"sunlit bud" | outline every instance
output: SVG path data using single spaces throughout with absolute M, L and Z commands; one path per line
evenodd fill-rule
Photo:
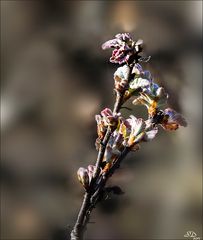
M 101 116 L 103 117 L 102 119 L 104 123 L 105 126 L 117 126 L 118 122 L 118 118 L 121 114 L 120 113 L 112 114 L 114 113 L 110 110 L 112 109 L 106 108 L 105 109 L 101 111 Z
M 129 84 L 129 87 L 131 91 L 134 90 L 141 89 L 146 87 L 149 86 L 150 82 L 149 80 L 139 77 L 137 77 L 132 80 L 131 81 Z
M 145 124 L 144 120 L 141 118 L 136 118 L 135 116 L 131 115 L 129 120 L 128 121 L 130 122 L 131 128 L 131 135 L 134 135 L 135 137 L 139 135 L 145 128 L 146 125 Z
M 143 40 L 139 40 L 135 42 L 132 39 L 131 35 L 128 33 L 120 33 L 122 34 L 117 34 L 114 39 L 108 41 L 103 44 L 102 47 L 103 49 L 114 48 L 112 55 L 110 59 L 110 62 L 114 63 L 118 63 L 121 64 L 125 62 L 129 62 L 129 60 L 133 61 L 134 59 L 137 60 L 141 57 L 137 54 L 142 51 Z
M 136 41 L 134 41 L 129 33 L 120 33 L 122 34 L 117 34 L 114 39 L 108 41 L 103 44 L 102 47 L 103 49 L 114 48 L 112 55 L 109 62 L 122 64 L 126 62 L 128 64 L 134 62 L 132 61 L 139 62 L 147 61 L 151 58 L 147 57 L 143 57 L 138 54 L 141 52 L 142 52 L 143 46 L 143 40 L 140 39 Z
M 168 96 L 168 95 L 163 87 L 160 87 L 156 84 L 147 80 L 150 84 L 148 85 L 146 85 L 142 87 L 142 92 L 139 93 L 139 95 L 133 102 L 134 105 L 141 104 L 145 105 L 147 107 L 148 111 L 150 117 L 154 117 L 156 115 L 158 108 L 165 104 L 167 102 Z
M 127 87 L 128 85 L 128 81 L 130 69 L 129 66 L 125 65 L 123 66 L 118 68 L 114 74 L 115 89 L 120 92 L 124 91 Z
M 106 132 L 106 128 L 107 129 L 104 123 L 103 118 L 99 115 L 95 115 L 95 119 L 97 123 L 97 132 L 99 139 L 103 140 L 101 139 L 103 139 Z
M 87 188 L 88 190 L 89 184 L 89 179 L 88 170 L 82 167 L 80 167 L 77 172 L 77 175 L 80 182 L 86 190 Z
M 158 100 L 157 101 L 158 107 L 159 107 L 164 104 L 165 104 L 168 98 L 168 95 L 163 87 L 159 87 L 156 92 L 156 95 Z

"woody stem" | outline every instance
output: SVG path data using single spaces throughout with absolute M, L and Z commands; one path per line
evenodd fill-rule
M 107 144 L 112 133 L 112 130 L 110 126 L 107 129 L 105 136 L 101 144 L 100 145 L 98 154 L 95 166 L 96 166 L 96 169 L 94 173 L 94 177 L 91 182 L 89 187 L 89 191 L 84 194 L 84 196 L 82 204 L 75 224 L 71 233 L 71 240 L 82 240 L 85 228 L 86 228 L 87 220 L 89 218 L 88 213 L 88 209 L 91 209 L 91 197 L 94 193 L 94 186 L 99 176 L 101 164 L 102 163 Z M 121 93 L 117 91 L 116 94 L 116 100 L 114 105 L 113 114 L 115 114 L 119 112 L 121 107 L 123 103 L 123 99 L 125 91 Z M 130 80 L 132 69 L 130 66 L 130 70 L 128 75 L 128 79 Z

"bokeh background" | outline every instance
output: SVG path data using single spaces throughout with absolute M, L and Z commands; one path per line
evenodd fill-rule
M 188 127 L 171 133 L 161 131 L 153 142 L 143 144 L 140 151 L 127 157 L 121 168 L 110 181 L 110 185 L 119 185 L 126 194 L 119 196 L 112 196 L 97 207 L 93 213 L 86 235 L 86 239 L 183 239 L 187 231 L 194 231 L 200 238 L 202 234 L 202 161 L 202 54 L 202 1 L 51 1 L 1 1 L 1 157 L 1 240 L 30 239 L 63 240 L 68 235 L 75 220 L 82 200 L 83 190 L 76 177 L 76 172 L 79 167 L 94 163 L 97 154 L 94 144 L 96 137 L 96 124 L 93 116 L 106 106 L 112 107 L 114 99 L 113 92 L 113 76 L 116 66 L 108 62 L 110 51 L 101 51 L 101 44 L 119 32 L 131 32 L 134 38 L 142 38 L 146 45 L 144 54 L 152 56 L 151 61 L 143 66 L 149 69 L 157 82 L 166 88 L 170 95 L 169 105 L 184 115 L 188 121 Z M 130 102 L 126 105 L 133 108 L 135 116 L 146 116 L 144 107 L 133 107 Z M 124 115 L 133 113 L 122 109 Z

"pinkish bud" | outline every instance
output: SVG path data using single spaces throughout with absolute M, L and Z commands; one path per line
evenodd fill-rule
M 139 54 L 142 50 L 143 41 L 142 40 L 138 40 L 137 42 L 134 41 L 129 33 L 120 33 L 122 34 L 117 34 L 114 39 L 108 41 L 103 44 L 102 47 L 103 49 L 114 48 L 112 55 L 110 59 L 110 62 L 115 63 L 122 64 L 126 62 L 127 63 L 131 62 L 135 60 L 137 61 L 142 56 L 138 56 L 138 52 Z

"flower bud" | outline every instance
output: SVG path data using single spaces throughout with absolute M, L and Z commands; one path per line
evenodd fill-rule
M 141 89 L 150 85 L 150 81 L 146 79 L 139 77 L 137 77 L 133 79 L 129 84 L 129 86 L 130 90 L 134 90 L 134 91 L 138 89 L 139 89 L 143 90 Z
M 117 91 L 122 92 L 126 89 L 128 85 L 128 81 L 130 69 L 129 66 L 125 65 L 123 66 L 118 68 L 114 74 L 115 88 Z
M 118 122 L 118 118 L 121 114 L 120 113 L 112 114 L 114 113 L 110 110 L 112 109 L 106 108 L 105 109 L 101 111 L 101 116 L 103 117 L 102 119 L 104 123 L 104 124 L 106 127 L 109 126 L 113 126 L 113 127 L 117 126 Z
M 138 41 L 134 41 L 129 33 L 120 33 L 122 34 L 117 34 L 114 39 L 108 41 L 103 44 L 102 47 L 103 49 L 114 48 L 112 55 L 109 62 L 122 64 L 126 62 L 129 63 L 133 62 L 135 60 L 136 62 L 137 60 L 142 57 L 138 55 L 142 50 L 143 41 L 139 39 Z
M 95 115 L 95 119 L 97 123 L 97 133 L 100 140 L 103 140 L 104 136 L 105 136 L 106 130 L 107 129 L 104 123 L 103 118 L 99 115 Z
M 80 182 L 86 190 L 88 189 L 89 185 L 89 179 L 88 170 L 82 167 L 80 167 L 77 172 L 77 175 Z

